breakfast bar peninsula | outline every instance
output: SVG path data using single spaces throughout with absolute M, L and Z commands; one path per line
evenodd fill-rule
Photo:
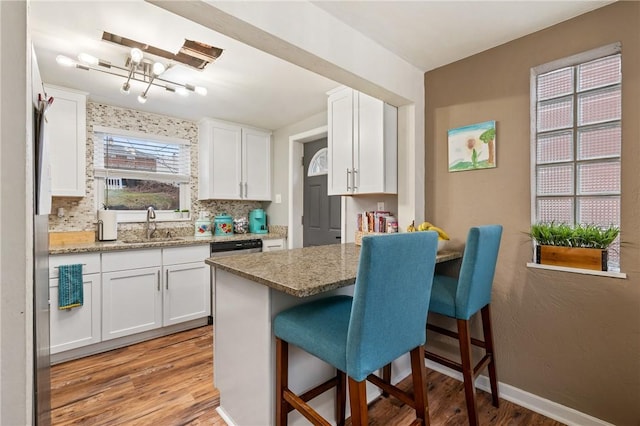
M 220 393 L 220 413 L 230 424 L 252 426 L 272 425 L 274 421 L 275 379 L 275 341 L 272 330 L 272 321 L 277 314 L 286 308 L 318 298 L 339 294 L 352 295 L 358 266 L 360 247 L 350 243 L 206 259 L 206 263 L 212 266 L 215 303 L 214 309 L 214 382 Z M 329 365 L 292 346 L 289 355 L 289 386 L 293 391 L 300 393 L 333 376 L 335 372 Z M 333 419 L 335 391 L 329 391 L 308 402 L 321 414 L 329 419 Z M 408 355 L 395 361 L 393 367 L 393 382 L 408 376 L 410 369 Z M 438 252 L 437 263 L 460 258 L 462 253 L 455 251 Z M 307 424 L 306 420 L 296 412 L 289 415 L 290 424 Z M 367 392 L 371 400 L 379 394 L 379 389 L 373 386 Z

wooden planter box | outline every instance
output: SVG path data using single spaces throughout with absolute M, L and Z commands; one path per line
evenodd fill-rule
M 603 271 L 607 271 L 608 251 L 600 249 L 589 248 L 566 247 L 542 245 L 536 246 L 536 263 L 550 265 Z

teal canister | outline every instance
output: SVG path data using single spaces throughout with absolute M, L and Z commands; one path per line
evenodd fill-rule
M 195 237 L 211 237 L 212 235 L 211 224 L 211 220 L 206 212 L 200 212 L 199 217 L 195 223 Z
M 223 214 L 215 216 L 214 221 L 214 235 L 218 236 L 233 235 L 233 219 L 230 215 Z

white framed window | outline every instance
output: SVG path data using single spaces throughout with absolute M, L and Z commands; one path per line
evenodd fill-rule
M 190 210 L 190 141 L 186 140 L 98 126 L 93 126 L 95 188 L 98 209 L 106 205 L 110 209 L 118 211 L 118 222 L 134 222 L 145 221 L 148 207 L 153 206 L 156 211 L 156 220 L 176 220 L 175 210 Z
M 532 223 L 549 222 L 576 224 L 594 224 L 605 228 L 611 225 L 620 226 L 621 178 L 621 142 L 622 98 L 621 51 L 619 43 L 556 61 L 532 69 L 531 77 L 532 165 Z M 610 271 L 619 271 L 620 237 L 609 248 L 608 267 Z

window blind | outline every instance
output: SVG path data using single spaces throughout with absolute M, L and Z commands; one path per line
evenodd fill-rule
M 96 132 L 94 136 L 94 169 L 97 177 L 111 177 L 116 176 L 124 178 L 149 179 L 174 182 L 178 183 L 189 182 L 190 174 L 190 146 L 182 141 L 175 141 L 148 139 L 110 133 Z

